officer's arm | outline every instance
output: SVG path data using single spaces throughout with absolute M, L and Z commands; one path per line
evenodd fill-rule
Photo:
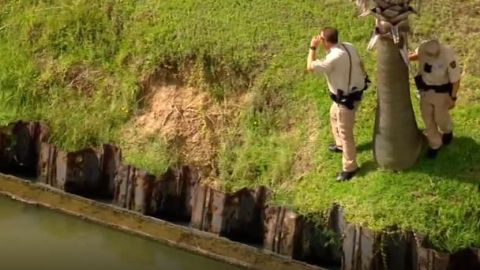
M 307 69 L 308 71 L 320 74 L 325 73 L 329 73 L 331 70 L 333 66 L 334 61 L 337 57 L 330 54 L 327 55 L 325 59 L 319 60 L 315 60 L 315 55 L 314 51 L 312 57 L 312 49 L 309 54 L 309 56 L 307 66 L 308 64 Z
M 410 53 L 409 56 L 408 55 L 410 61 L 417 61 L 418 59 L 418 47 L 415 51 Z
M 458 62 L 458 58 L 454 52 L 450 52 L 450 54 L 448 66 L 448 72 L 449 80 L 453 85 L 452 98 L 456 98 L 457 96 L 458 91 L 460 87 L 461 71 L 461 69 Z
M 409 56 L 408 55 L 410 61 L 417 61 L 418 59 L 418 54 L 414 52 L 412 53 L 410 53 Z
M 458 91 L 460 87 L 460 80 L 458 81 L 454 83 L 453 82 L 452 98 L 456 99 L 457 97 Z
M 307 60 L 307 69 L 309 72 L 313 72 L 314 70 L 312 63 L 315 61 L 316 61 L 316 50 L 310 48 Z

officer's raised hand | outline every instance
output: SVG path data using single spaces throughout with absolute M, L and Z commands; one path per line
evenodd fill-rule
M 314 36 L 311 41 L 310 46 L 310 47 L 317 48 L 319 44 L 320 44 L 322 39 L 321 35 L 316 35 L 318 36 Z
M 409 60 L 412 61 L 417 61 L 418 59 L 418 52 L 414 51 L 416 52 L 410 52 L 408 56 Z

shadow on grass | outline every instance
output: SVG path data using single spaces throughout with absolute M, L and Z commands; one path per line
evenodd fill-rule
M 361 164 L 360 165 L 360 169 L 357 175 L 362 177 L 368 175 L 369 173 L 378 169 L 378 166 L 375 161 L 371 160 L 367 160 L 369 161 L 364 162 Z
M 357 152 L 360 153 L 367 151 L 369 151 L 373 149 L 373 145 L 372 141 L 371 141 L 364 143 L 357 146 Z
M 423 173 L 432 177 L 445 178 L 463 182 L 475 185 L 477 185 L 480 192 L 480 144 L 471 138 L 467 137 L 459 137 L 454 139 L 450 145 L 442 148 L 436 159 L 432 160 L 425 158 L 425 152 L 422 152 L 418 162 L 410 171 Z M 358 174 L 360 176 L 365 176 L 379 168 L 374 160 L 369 160 L 361 164 L 361 169 Z M 365 151 L 371 147 L 371 143 L 366 143 L 359 146 L 358 151 Z
M 471 138 L 467 137 L 459 137 L 454 139 L 451 144 L 442 148 L 436 159 L 432 160 L 425 158 L 425 153 L 423 153 L 417 165 L 410 170 L 430 175 L 434 177 L 447 178 L 476 185 L 480 185 L 480 144 Z

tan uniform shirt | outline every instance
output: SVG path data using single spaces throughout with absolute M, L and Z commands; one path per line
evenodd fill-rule
M 362 67 L 361 59 L 356 49 L 349 43 L 342 43 L 332 47 L 324 59 L 314 61 L 312 65 L 315 73 L 320 74 L 325 74 L 327 79 L 329 89 L 332 94 L 336 95 L 338 90 L 343 90 L 345 94 L 351 93 L 353 88 L 357 88 L 359 90 L 364 88 L 366 75 Z M 350 63 L 349 56 L 342 45 L 350 52 L 352 66 L 351 73 L 350 90 L 348 86 L 350 72 Z
M 438 58 L 432 58 L 422 52 L 422 45 L 417 49 L 419 62 L 420 65 L 418 74 L 421 75 L 424 81 L 428 85 L 435 85 L 433 86 L 443 85 L 449 83 L 455 83 L 461 79 L 461 69 L 459 65 L 457 56 L 454 51 L 454 50 L 446 46 L 442 45 L 440 51 Z

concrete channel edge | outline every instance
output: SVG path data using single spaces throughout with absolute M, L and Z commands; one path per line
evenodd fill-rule
M 305 270 L 320 270 L 325 269 L 292 260 L 267 251 L 236 242 L 188 227 L 178 225 L 144 215 L 109 204 L 102 203 L 69 193 L 41 184 L 36 184 L 16 177 L 0 174 L 0 194 L 9 198 L 29 204 L 37 205 L 84 219 L 88 221 L 151 239 L 170 246 L 178 248 L 220 261 L 248 269 Z

